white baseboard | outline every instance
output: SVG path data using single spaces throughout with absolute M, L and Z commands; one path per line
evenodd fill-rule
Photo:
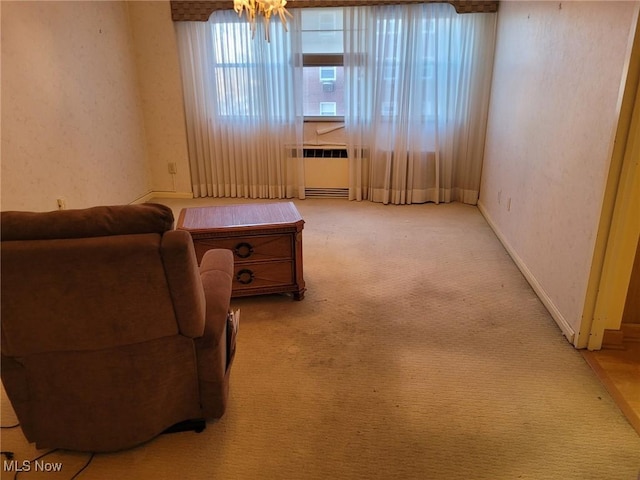
M 575 332 L 546 292 L 524 262 L 519 256 L 498 228 L 480 201 L 477 205 L 481 213 L 500 241 L 516 265 L 550 314 L 561 330 L 563 334 L 571 344 L 575 346 Z
M 153 198 L 162 198 L 185 199 L 193 199 L 193 192 L 185 192 L 163 191 L 151 191 L 146 194 L 130 203 L 135 204 L 143 203 L 147 202 Z

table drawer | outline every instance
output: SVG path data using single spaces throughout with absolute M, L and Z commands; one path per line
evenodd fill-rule
M 262 236 L 230 237 L 222 238 L 200 238 L 194 239 L 194 245 L 199 263 L 207 250 L 218 248 L 227 249 L 234 252 L 234 263 L 279 260 L 291 260 L 293 257 L 292 235 L 264 235 Z
M 293 262 L 289 261 L 284 262 L 275 262 L 251 264 L 241 264 L 236 263 L 234 269 L 234 276 L 232 286 L 233 291 L 244 290 L 259 288 L 289 285 L 294 284 L 294 269 Z

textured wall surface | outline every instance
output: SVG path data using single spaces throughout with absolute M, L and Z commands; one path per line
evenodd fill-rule
M 498 232 L 538 285 L 543 298 L 550 304 L 557 320 L 565 321 L 577 334 L 579 329 L 611 155 L 612 141 L 617 123 L 619 95 L 629 54 L 628 47 L 634 17 L 637 13 L 637 2 L 502 2 L 499 15 L 492 98 L 490 108 L 480 204 Z
M 183 194 L 190 194 L 191 190 L 181 77 L 176 39 L 168 1 L 128 2 L 135 56 L 143 108 L 147 150 L 151 175 L 152 190 L 165 192 L 172 191 Z M 168 163 L 176 163 L 177 173 L 173 175 L 169 174 Z
M 56 198 L 64 198 L 69 209 L 101 204 L 129 203 L 151 191 L 146 157 L 143 121 L 127 6 L 124 2 L 1 2 L 2 32 L 1 58 L 2 64 L 2 210 L 13 209 L 43 211 L 57 209 Z

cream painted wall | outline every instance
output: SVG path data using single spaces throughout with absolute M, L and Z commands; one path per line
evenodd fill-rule
M 3 210 L 14 209 L 41 211 L 57 209 L 56 198 L 64 197 L 68 208 L 78 208 L 100 204 L 128 203 L 148 193 L 151 188 L 134 52 L 132 46 L 127 4 L 120 2 L 19 2 L 3 1 L 1 5 L 2 39 L 1 51 L 2 73 L 1 206 Z
M 191 188 L 180 67 L 174 26 L 171 17 L 169 0 L 163 1 L 140 1 L 128 2 L 130 15 L 132 36 L 143 108 L 147 150 L 151 174 L 152 189 L 156 192 L 173 192 L 182 196 L 191 196 Z M 174 162 L 177 167 L 177 173 L 173 175 L 169 173 L 168 164 Z
M 480 199 L 480 208 L 571 342 L 579 332 L 612 148 L 612 139 L 617 125 L 619 100 L 633 21 L 639 2 L 506 2 L 500 4 L 493 85 Z

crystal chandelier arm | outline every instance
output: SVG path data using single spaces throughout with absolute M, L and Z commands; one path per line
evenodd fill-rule
M 265 32 L 266 40 L 269 41 L 269 25 L 271 17 L 275 13 L 279 17 L 284 27 L 287 32 L 287 16 L 293 17 L 286 9 L 287 0 L 234 0 L 234 9 L 240 17 L 244 11 L 251 26 L 252 36 L 255 36 L 255 22 L 258 15 L 262 15 L 265 28 Z

